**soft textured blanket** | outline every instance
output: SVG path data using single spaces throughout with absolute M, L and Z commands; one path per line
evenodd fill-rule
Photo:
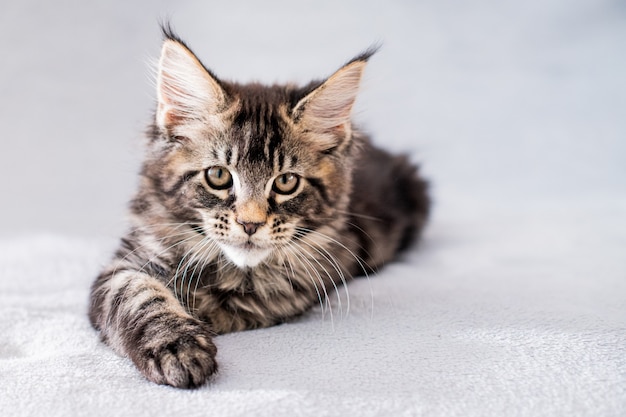
M 626 417 L 626 82 L 626 8 L 616 0 L 457 1 L 453 0 L 178 1 L 152 0 L 83 2 L 75 0 L 24 0 L 1 2 L 0 21 L 0 417 L 71 416 L 244 416 L 609 417 Z M 137 143 L 155 103 L 145 60 L 158 57 L 160 38 L 157 21 L 168 14 L 179 33 L 218 76 L 239 81 L 304 82 L 324 76 L 377 40 L 384 45 L 369 64 L 355 113 L 357 122 L 387 149 L 409 152 L 433 184 L 434 214 L 422 244 L 369 279 L 358 279 L 304 316 L 281 326 L 216 337 L 220 372 L 210 385 L 189 392 L 146 382 L 129 362 L 100 343 L 86 316 L 89 288 L 101 265 L 108 260 L 124 227 L 124 207 L 134 187 L 141 151 Z
M 220 372 L 212 384 L 191 392 L 155 385 L 143 379 L 128 360 L 119 357 L 99 342 L 86 317 L 89 286 L 101 263 L 106 260 L 114 242 L 43 236 L 0 241 L 0 274 L 3 288 L 0 297 L 0 414 L 4 416 L 103 416 L 122 415 L 249 416 L 331 416 L 623 416 L 626 412 L 626 286 L 624 257 L 626 229 L 623 204 L 575 206 L 543 205 L 512 214 L 474 207 L 466 202 L 463 216 L 441 207 L 421 247 L 369 279 L 358 279 L 331 296 L 331 302 L 290 323 L 268 329 L 218 336 Z M 480 220 L 488 214 L 489 223 Z

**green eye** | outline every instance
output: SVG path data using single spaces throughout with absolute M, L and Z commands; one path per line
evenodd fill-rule
M 294 193 L 297 189 L 299 185 L 300 179 L 298 175 L 291 173 L 286 173 L 277 177 L 274 182 L 272 188 L 276 193 L 286 195 Z
M 207 170 L 205 175 L 208 185 L 214 189 L 219 190 L 223 190 L 232 187 L 233 184 L 232 175 L 225 167 L 217 166 L 215 167 L 211 167 Z

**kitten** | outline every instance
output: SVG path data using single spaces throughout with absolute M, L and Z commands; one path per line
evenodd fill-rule
M 373 146 L 365 135 L 352 127 L 350 116 L 364 69 L 373 49 L 357 56 L 324 81 L 301 87 L 286 85 L 237 84 L 218 79 L 169 28 L 164 28 L 164 39 L 157 74 L 157 108 L 147 147 L 138 191 L 130 206 L 131 226 L 109 266 L 102 271 L 92 286 L 89 318 L 105 342 L 120 354 L 129 357 L 148 380 L 178 387 L 197 387 L 216 372 L 216 348 L 211 339 L 217 334 L 274 325 L 300 314 L 327 297 L 329 291 L 355 276 L 382 266 L 419 236 L 429 213 L 428 187 L 405 157 L 395 157 Z

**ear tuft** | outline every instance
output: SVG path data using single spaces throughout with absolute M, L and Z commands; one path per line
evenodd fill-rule
M 358 55 L 353 58 L 344 65 L 345 66 L 349 65 L 354 62 L 360 61 L 364 62 L 368 62 L 371 57 L 378 52 L 381 47 L 380 44 L 374 44 L 364 51 Z
M 183 40 L 179 37 L 174 29 L 171 24 L 169 20 L 165 20 L 160 22 L 160 26 L 164 41 L 167 40 L 172 40 L 177 42 L 183 45 L 189 49 Z
M 161 128 L 166 129 L 182 123 L 186 120 L 197 119 L 203 120 L 215 115 L 224 104 L 226 99 L 225 94 L 218 80 L 207 70 L 193 53 L 173 32 L 169 26 L 162 27 L 165 38 L 161 51 L 157 74 L 157 98 L 158 102 L 157 115 L 157 125 Z

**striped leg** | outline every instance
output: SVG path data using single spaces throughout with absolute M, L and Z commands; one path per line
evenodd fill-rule
M 161 282 L 147 274 L 128 270 L 116 273 L 106 272 L 99 276 L 92 288 L 90 314 L 90 319 L 94 327 L 99 330 L 104 341 L 120 354 L 129 357 L 146 378 L 159 384 L 166 384 L 183 388 L 192 388 L 203 384 L 218 369 L 215 360 L 216 348 L 211 339 L 211 332 L 209 326 L 189 315 L 171 293 Z

